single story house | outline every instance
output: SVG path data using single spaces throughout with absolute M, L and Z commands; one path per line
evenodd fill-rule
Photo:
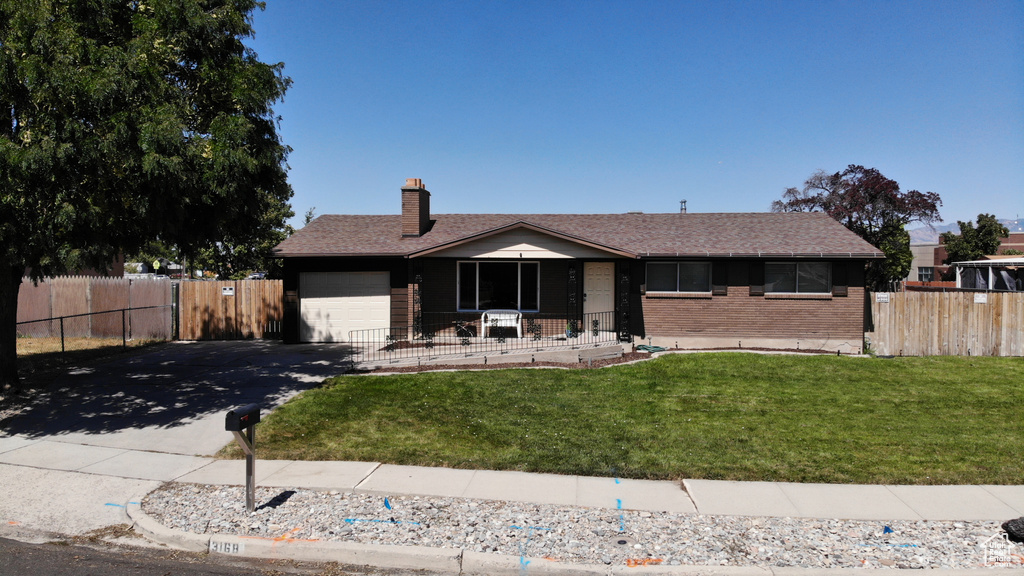
M 487 335 L 480 324 L 483 313 L 497 310 L 516 314 L 514 322 L 530 323 L 526 330 L 547 333 L 577 330 L 614 331 L 620 340 L 693 348 L 753 347 L 830 350 L 854 353 L 862 350 L 865 327 L 865 262 L 885 255 L 824 213 L 431 214 L 430 195 L 419 179 L 409 179 L 401 190 L 401 215 L 322 215 L 275 248 L 284 265 L 285 316 L 284 335 L 287 342 L 346 342 L 359 331 L 410 326 L 402 335 L 431 334 L 454 325 L 477 338 Z

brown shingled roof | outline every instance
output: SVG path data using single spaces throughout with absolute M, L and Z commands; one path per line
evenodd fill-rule
M 883 253 L 824 213 L 731 213 L 635 214 L 449 214 L 432 215 L 433 227 L 421 237 L 401 237 L 401 215 L 325 215 L 316 219 L 275 248 L 276 255 L 282 257 L 351 256 L 411 256 L 486 234 L 520 226 L 529 227 L 629 256 L 760 256 L 881 258 Z

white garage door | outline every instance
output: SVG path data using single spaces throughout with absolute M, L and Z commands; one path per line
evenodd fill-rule
M 308 342 L 345 342 L 349 340 L 349 330 L 386 329 L 390 324 L 390 281 L 389 272 L 320 272 L 300 274 L 300 295 L 301 340 Z

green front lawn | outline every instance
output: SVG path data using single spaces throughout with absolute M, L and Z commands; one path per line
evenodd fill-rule
M 360 460 L 401 464 L 660 479 L 691 478 L 846 483 L 943 484 L 1018 484 L 1024 482 L 1024 358 L 937 357 L 882 359 L 716 353 L 666 356 L 649 362 L 591 370 L 538 370 L 522 369 L 337 377 L 283 405 L 256 427 L 259 459 Z M 239 450 L 229 447 L 224 454 L 239 457 Z

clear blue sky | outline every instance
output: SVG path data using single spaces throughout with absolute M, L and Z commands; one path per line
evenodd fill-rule
M 876 168 L 908 189 L 940 193 L 944 221 L 974 219 L 979 212 L 1024 218 L 1024 1 L 902 2 L 544 1 L 320 1 L 268 0 L 266 11 L 256 14 L 253 46 L 263 61 L 282 62 L 294 85 L 274 110 L 282 116 L 281 135 L 294 150 L 289 159 L 296 225 L 310 206 L 319 214 L 398 214 L 401 187 L 409 176 L 424 179 L 434 213 L 551 212 L 675 212 L 684 198 L 691 212 L 758 212 L 819 169 L 834 172 L 854 163 Z

